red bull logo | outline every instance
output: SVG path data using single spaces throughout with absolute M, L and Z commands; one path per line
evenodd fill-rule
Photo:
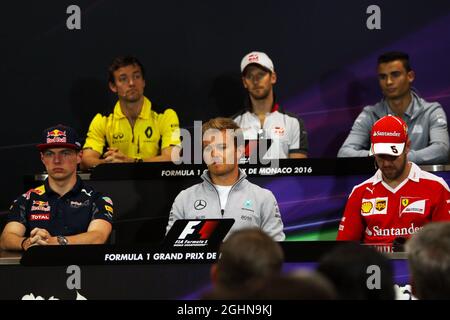
M 47 143 L 65 143 L 67 142 L 66 131 L 62 131 L 57 129 L 50 131 L 47 134 Z
M 48 203 L 49 202 L 39 201 L 33 200 L 33 204 L 31 208 L 31 211 L 39 211 L 50 212 L 50 207 Z

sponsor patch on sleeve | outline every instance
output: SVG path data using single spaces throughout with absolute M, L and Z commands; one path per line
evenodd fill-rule
M 111 206 L 105 205 L 105 209 L 112 214 L 113 214 L 113 208 Z
M 103 200 L 112 206 L 113 204 L 113 202 L 111 198 L 107 197 L 102 197 Z

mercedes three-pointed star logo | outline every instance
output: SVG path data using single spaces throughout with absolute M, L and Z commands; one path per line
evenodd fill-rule
M 207 205 L 206 201 L 204 200 L 197 200 L 196 202 L 195 200 L 194 207 L 196 210 L 200 210 L 204 209 Z

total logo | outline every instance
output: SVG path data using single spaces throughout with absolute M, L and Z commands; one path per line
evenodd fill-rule
M 46 213 L 42 214 L 30 214 L 30 218 L 29 216 L 30 221 L 49 221 L 50 219 L 50 213 Z
M 415 227 L 413 222 L 409 227 L 393 228 L 382 228 L 376 225 L 371 228 L 367 227 L 365 231 L 368 236 L 371 237 L 382 237 L 403 236 L 410 236 L 418 232 L 422 227 Z

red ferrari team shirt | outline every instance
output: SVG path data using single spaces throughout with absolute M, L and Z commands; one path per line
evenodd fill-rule
M 449 206 L 450 198 L 450 191 L 446 182 L 441 178 L 422 170 L 412 162 L 409 177 L 394 189 L 385 183 L 382 179 L 382 174 L 379 169 L 375 175 L 361 184 L 354 187 L 346 205 L 344 215 L 339 226 L 337 240 L 359 241 L 369 244 L 383 244 L 392 243 L 396 237 L 408 238 L 419 230 L 427 223 L 433 221 L 443 221 L 450 220 Z

